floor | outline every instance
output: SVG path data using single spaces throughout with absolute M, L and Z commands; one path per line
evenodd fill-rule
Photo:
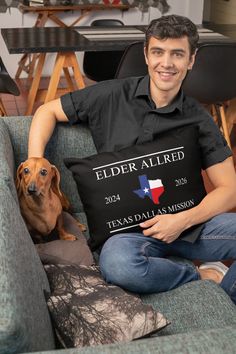
M 25 115 L 25 113 L 27 105 L 27 98 L 29 90 L 30 84 L 28 80 L 29 79 L 21 79 L 21 78 L 16 80 L 18 86 L 20 91 L 20 95 L 19 96 L 15 96 L 8 94 L 0 94 L 3 103 L 8 115 L 10 116 Z M 41 79 L 40 88 L 47 88 L 48 86 L 49 81 L 49 77 L 45 77 Z M 85 78 L 84 79 L 86 86 L 93 84 L 94 82 Z M 33 114 L 35 112 L 36 108 L 42 104 L 42 102 L 36 102 L 34 106 Z M 62 78 L 60 81 L 60 86 L 58 87 L 65 87 L 65 80 Z

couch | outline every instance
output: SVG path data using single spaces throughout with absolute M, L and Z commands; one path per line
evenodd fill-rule
M 0 119 L 0 269 L 0 353 L 4 354 L 13 353 L 31 353 L 35 352 L 49 354 L 101 353 L 203 353 L 236 353 L 236 308 L 226 293 L 216 283 L 209 281 L 197 281 L 186 284 L 169 292 L 142 296 L 142 301 L 150 304 L 164 314 L 171 324 L 159 332 L 155 337 L 142 339 L 126 343 L 74 349 L 57 350 L 54 332 L 44 295 L 50 290 L 45 271 L 20 213 L 14 181 L 15 171 L 20 162 L 27 158 L 27 143 L 29 127 L 31 122 L 31 117 L 5 117 Z M 86 220 L 76 187 L 70 172 L 65 167 L 63 161 L 65 157 L 79 156 L 84 157 L 95 153 L 95 148 L 89 130 L 84 126 L 76 127 L 61 123 L 57 127 L 46 149 L 46 157 L 56 165 L 61 172 L 61 181 L 62 189 L 71 201 L 73 212 L 81 221 L 86 222 Z

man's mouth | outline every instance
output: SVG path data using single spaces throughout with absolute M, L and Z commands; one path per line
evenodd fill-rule
M 173 78 L 174 75 L 175 77 L 176 73 L 177 72 L 168 72 L 158 71 L 158 73 L 162 79 L 165 79 L 163 80 Z

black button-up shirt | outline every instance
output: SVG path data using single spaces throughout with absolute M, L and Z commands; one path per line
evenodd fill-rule
M 81 122 L 88 123 L 91 130 L 95 145 L 99 152 L 120 150 L 122 148 L 149 141 L 158 138 L 158 134 L 177 128 L 190 125 L 194 125 L 198 131 L 199 142 L 202 158 L 202 167 L 206 168 L 224 160 L 231 155 L 231 151 L 221 133 L 212 118 L 200 104 L 192 98 L 188 97 L 181 91 L 172 103 L 162 108 L 157 108 L 151 97 L 150 92 L 149 76 L 143 77 L 135 77 L 118 80 L 105 81 L 65 95 L 61 97 L 62 107 L 71 124 Z

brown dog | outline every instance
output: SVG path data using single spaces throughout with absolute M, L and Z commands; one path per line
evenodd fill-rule
M 44 158 L 30 158 L 24 162 L 17 168 L 16 186 L 22 215 L 25 221 L 31 235 L 36 235 L 47 236 L 55 228 L 58 230 L 59 238 L 66 240 L 76 240 L 75 236 L 69 233 L 64 229 L 63 224 L 62 210 L 67 210 L 69 207 L 69 202 L 60 190 L 60 175 L 58 170 L 55 166 L 50 164 L 48 160 Z M 78 222 L 78 223 L 83 232 L 86 228 Z

